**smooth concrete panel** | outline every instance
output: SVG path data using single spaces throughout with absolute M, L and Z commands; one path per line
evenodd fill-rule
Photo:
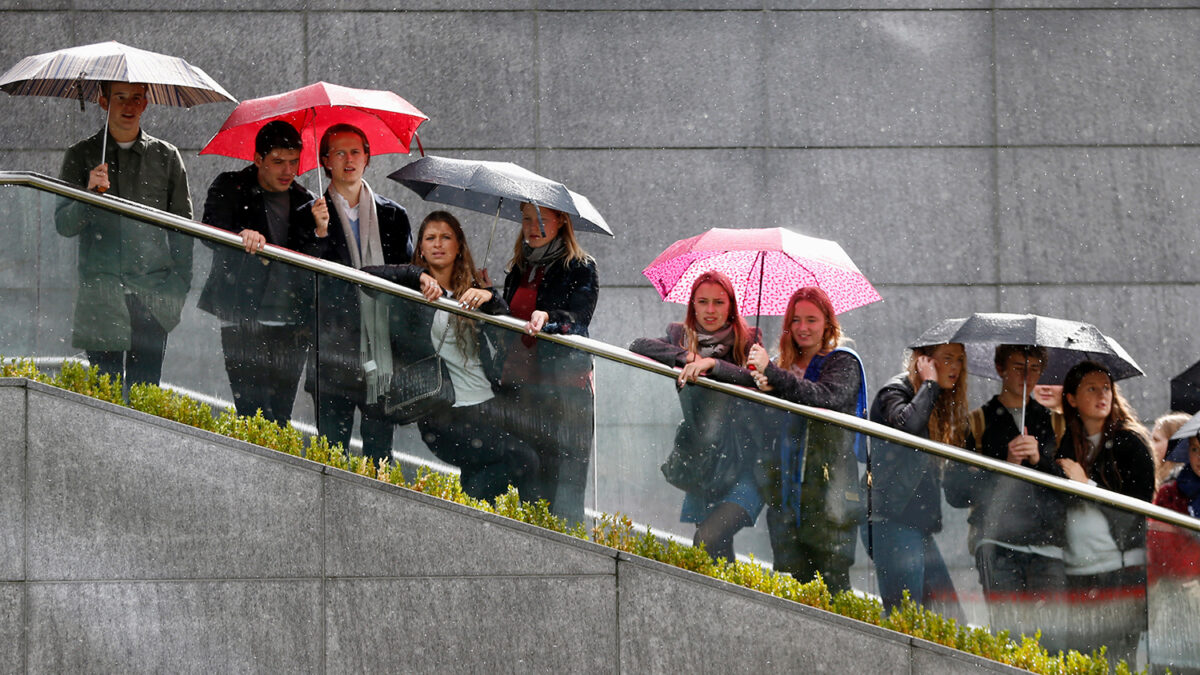
M 1108 336 L 1116 339 L 1146 372 L 1146 376 L 1131 378 L 1120 382 L 1121 391 L 1137 411 L 1142 421 L 1150 421 L 1169 410 L 1169 380 L 1192 365 L 1200 358 L 1194 336 L 1200 333 L 1200 317 L 1191 309 L 1200 288 L 1195 285 L 1111 284 L 1049 285 L 1005 288 L 1000 311 L 1024 311 L 1092 323 Z
M 320 574 L 321 556 L 319 501 L 321 494 L 319 467 L 299 459 L 246 445 L 102 404 L 81 404 L 75 395 L 31 389 L 29 427 L 34 432 L 30 440 L 28 579 L 218 578 L 310 576 Z
M 768 0 L 762 4 L 769 10 L 890 10 L 903 9 L 922 10 L 963 9 L 990 9 L 993 4 L 991 0 Z
M 419 0 L 415 2 L 406 2 L 401 10 L 393 0 L 307 0 L 307 9 L 313 10 L 370 11 L 390 10 L 394 12 L 428 10 L 444 11 L 455 10 L 461 11 L 468 10 L 498 11 L 505 10 L 529 10 L 535 7 L 533 0 Z
M 542 174 L 560 181 L 587 197 L 605 218 L 615 237 L 580 232 L 578 239 L 581 245 L 597 258 L 601 285 L 650 285 L 640 271 L 676 240 L 696 235 L 714 227 L 738 228 L 763 226 L 772 211 L 773 196 L 764 189 L 763 151 L 751 149 L 729 150 L 549 150 L 540 154 Z
M 497 517 L 485 517 L 470 510 L 423 495 L 336 473 L 326 477 L 324 522 L 326 543 L 325 575 L 332 577 L 388 576 L 423 577 L 459 576 L 615 574 L 615 562 L 611 551 L 571 538 L 567 540 Z
M 835 150 L 768 150 L 762 199 L 768 203 L 768 216 L 762 226 L 783 226 L 807 235 L 836 240 L 874 285 L 920 283 L 988 283 L 996 280 L 994 217 L 995 203 L 991 151 L 980 149 L 844 149 Z
M 402 96 L 431 119 L 417 131 L 428 148 L 435 145 L 468 148 L 530 146 L 534 143 L 535 107 L 535 23 L 532 13 L 482 12 L 434 12 L 338 13 L 311 12 L 308 16 L 307 60 L 310 79 L 332 81 L 346 86 L 391 90 Z
M 912 639 L 911 644 L 911 672 L 926 675 L 957 675 L 965 672 L 978 673 L 991 673 L 1013 675 L 1030 672 L 1024 669 L 1016 668 L 998 662 L 969 655 L 926 640 Z
M 771 18 L 765 67 L 769 144 L 776 146 L 984 145 L 994 139 L 990 16 L 982 12 L 888 12 L 817 12 L 773 13 Z
M 1001 150 L 998 155 L 1000 236 L 997 247 L 1002 281 L 1016 283 L 1149 282 L 1184 283 L 1200 281 L 1200 268 L 1194 264 L 1200 241 L 1194 218 L 1200 199 L 1200 148 L 1038 148 Z
M 89 104 L 82 113 L 77 100 L 53 97 L 15 96 L 4 94 L 0 99 L 0 142 L 7 148 L 38 149 L 50 147 L 66 147 L 81 137 L 77 124 L 84 123 L 98 130 L 103 124 L 104 114 L 96 104 Z M 4 25 L 4 39 L 0 47 L 0 72 L 7 71 L 25 57 L 86 43 L 73 41 L 70 24 L 61 13 L 5 11 L 0 17 Z M 15 8 L 30 9 L 34 7 L 19 5 Z
M 572 577 L 499 577 L 335 580 L 327 583 L 327 672 L 386 672 L 401 669 L 408 672 L 499 672 L 503 671 L 608 673 L 617 671 L 616 584 L 613 575 Z
M 539 89 L 539 144 L 554 147 L 718 147 L 736 145 L 759 145 L 764 143 L 762 49 L 765 31 L 760 13 L 644 12 L 566 12 L 541 15 L 538 24 Z
M 26 645 L 24 623 L 24 601 L 25 585 L 14 583 L 0 583 L 0 643 L 7 645 L 0 653 L 0 672 L 9 673 L 26 673 L 25 663 Z
M 668 324 L 685 320 L 686 306 L 682 304 L 664 302 L 655 289 L 648 285 L 633 287 L 610 285 L 604 285 L 602 276 L 602 285 L 597 305 L 589 331 L 592 337 L 618 347 L 626 348 L 634 339 L 642 337 L 665 338 Z
M 77 139 L 75 133 L 65 133 L 50 141 L 63 149 L 43 150 L 27 150 L 11 149 L 0 150 L 0 170 L 9 171 L 29 171 L 55 178 L 59 176 L 66 146 Z M 6 101 L 16 100 L 14 96 L 0 99 L 0 101 Z M 42 120 L 48 120 L 51 116 L 47 113 Z M 11 115 L 11 111 L 5 114 Z
M 322 618 L 321 585 L 317 580 L 130 582 L 29 584 L 28 615 L 29 672 L 117 672 L 140 673 L 283 672 L 319 672 L 321 665 Z
M 996 9 L 1112 9 L 1117 8 L 1140 9 L 1157 9 L 1177 7 L 1194 8 L 1195 4 L 1189 0 L 1109 0 L 1099 3 L 1094 0 L 997 0 L 994 4 Z
M 97 12 L 78 15 L 83 19 L 76 22 L 76 33 L 80 43 L 104 41 L 118 35 L 121 41 L 132 46 L 181 57 L 203 70 L 239 100 L 273 95 L 305 85 L 305 61 L 301 45 L 304 39 L 303 16 L 298 12 Z M 191 167 L 189 160 L 217 131 L 235 107 L 233 103 L 212 103 L 188 109 L 151 105 L 143 115 L 143 127 L 146 132 L 178 146 L 184 156 L 185 166 Z M 203 203 L 194 200 L 193 205 L 198 214 Z M 192 185 L 193 196 L 204 193 Z M 199 180 L 206 187 L 205 177 L 198 176 L 192 181 Z
M 1193 48 L 1200 38 L 1200 12 L 1183 10 L 1151 10 L 1147 11 L 1008 11 L 996 13 L 996 93 L 1000 144 L 1163 144 L 1196 143 L 1200 138 L 1200 94 L 1194 85 L 1194 74 L 1200 67 L 1200 54 Z
M 623 555 L 619 565 L 622 672 L 792 672 L 801 663 L 805 672 L 843 672 L 851 662 L 856 673 L 887 673 L 906 672 L 909 658 L 907 637 L 756 592 L 713 582 L 707 578 L 640 560 L 628 560 Z
M 26 389 L 22 386 L 0 386 L 0 413 L 5 421 L 0 427 L 0 462 L 5 478 L 0 484 L 0 514 L 4 514 L 0 521 L 0 581 L 24 579 L 25 526 L 26 444 Z M 0 666 L 0 672 L 8 671 Z
M 281 14 L 303 9 L 303 4 L 281 0 L 180 0 L 172 5 L 172 10 L 221 10 L 245 14 L 254 11 L 272 11 Z M 147 10 L 151 11 L 162 10 L 164 6 L 152 0 L 79 0 L 74 3 L 75 9 L 86 10 L 104 10 L 127 11 Z

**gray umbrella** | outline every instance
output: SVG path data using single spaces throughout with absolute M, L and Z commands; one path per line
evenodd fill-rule
M 522 220 L 521 206 L 524 202 L 550 208 L 570 215 L 574 229 L 613 235 L 603 218 L 586 197 L 570 190 L 563 184 L 541 176 L 513 163 L 445 158 L 429 155 L 412 162 L 387 176 L 411 189 L 425 200 L 473 210 L 517 222 Z
M 994 350 L 1000 344 L 1032 345 L 1047 348 L 1048 359 L 1039 382 L 1043 384 L 1061 384 L 1070 368 L 1083 361 L 1092 361 L 1107 367 L 1114 381 L 1145 374 L 1140 367 L 1116 340 L 1106 336 L 1091 324 L 1027 314 L 977 313 L 965 318 L 944 320 L 928 330 L 908 346 L 912 348 L 947 343 L 963 343 L 967 357 L 967 371 L 974 375 L 998 379 L 994 363 Z
M 1116 340 L 1105 335 L 1092 324 L 1027 314 L 977 313 L 965 318 L 944 320 L 928 330 L 909 347 L 934 345 L 950 342 L 963 344 L 967 352 L 967 367 L 970 374 L 997 379 L 994 364 L 994 348 L 1001 344 L 1035 345 L 1046 348 L 1049 356 L 1039 383 L 1046 384 L 1060 384 L 1070 368 L 1083 361 L 1094 361 L 1106 367 L 1115 381 L 1145 374 L 1140 367 Z

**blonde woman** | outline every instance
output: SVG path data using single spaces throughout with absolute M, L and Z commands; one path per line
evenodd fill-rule
M 868 537 L 884 607 L 889 611 L 900 604 L 904 590 L 908 590 L 913 599 L 925 605 L 935 599 L 952 605 L 951 613 L 959 613 L 953 584 L 933 535 L 942 529 L 941 494 L 941 461 L 933 455 L 893 443 L 877 442 L 873 448 L 869 488 L 871 495 Z M 965 351 L 962 344 L 950 343 L 913 348 L 905 372 L 894 377 L 876 394 L 869 419 L 917 436 L 960 447 L 965 443 L 968 414 Z
M 1151 431 L 1151 445 L 1152 455 L 1155 465 L 1155 485 L 1156 489 L 1171 480 L 1173 476 L 1183 465 L 1166 459 L 1170 439 L 1190 417 L 1187 413 L 1173 412 L 1157 417 Z

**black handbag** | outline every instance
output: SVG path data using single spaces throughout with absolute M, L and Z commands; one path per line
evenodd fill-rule
M 447 373 L 440 352 L 447 333 L 443 332 L 442 339 L 434 353 L 411 363 L 395 367 L 387 391 L 380 400 L 386 420 L 399 424 L 409 424 L 439 410 L 453 406 L 456 399 L 452 382 Z
M 739 420 L 728 415 L 735 406 L 733 397 L 692 385 L 684 387 L 679 393 L 685 417 L 676 430 L 673 450 L 660 469 L 669 484 L 710 501 L 724 496 L 736 483 L 746 458 L 739 432 Z

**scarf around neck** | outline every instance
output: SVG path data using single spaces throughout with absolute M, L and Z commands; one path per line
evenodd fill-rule
M 382 249 L 376 206 L 373 192 L 367 182 L 363 179 L 359 196 L 359 238 L 356 242 L 350 222 L 348 201 L 331 186 L 327 193 L 338 215 L 351 257 L 352 266 L 360 269 L 365 266 L 385 264 Z
M 567 252 L 567 247 L 561 237 L 556 237 L 543 247 L 538 248 L 534 248 L 523 242 L 523 251 L 525 259 L 530 267 L 548 265 L 565 257 Z
M 734 336 L 733 323 L 731 322 L 720 329 L 711 333 L 696 329 L 696 339 L 700 357 L 705 358 L 710 357 L 722 359 L 732 350 Z

